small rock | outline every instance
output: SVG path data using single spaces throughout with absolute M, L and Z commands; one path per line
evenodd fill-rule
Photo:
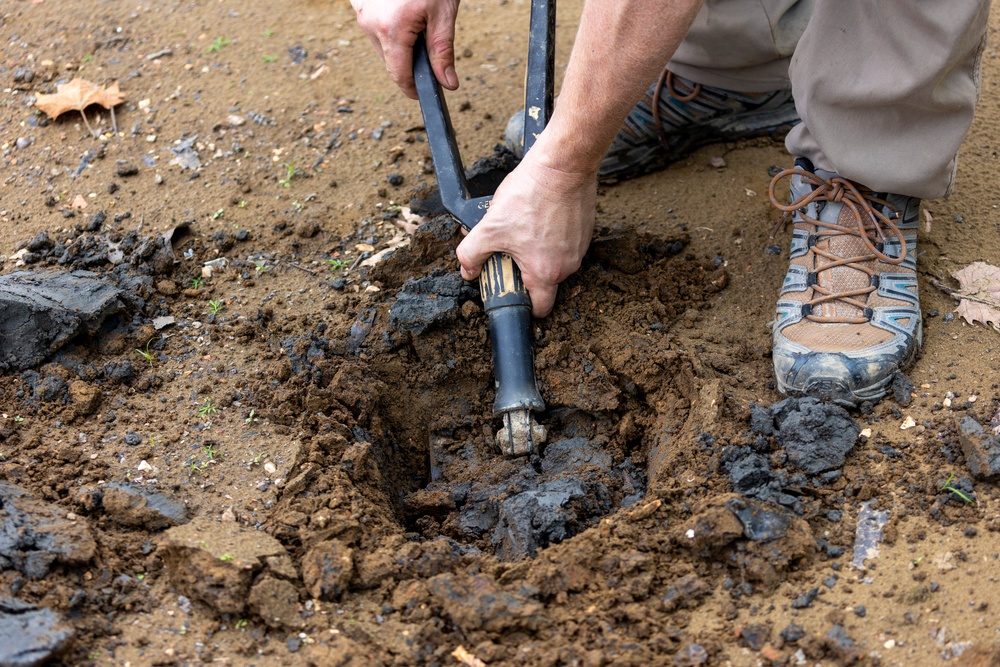
M 125 160 L 117 160 L 116 174 L 121 177 L 128 177 L 136 175 L 139 173 L 139 168 L 132 162 Z
M 752 623 L 744 626 L 740 632 L 740 639 L 746 646 L 755 651 L 759 651 L 763 647 L 770 637 L 771 625 L 760 623 Z
M 404 177 L 397 173 L 393 173 L 388 176 L 387 180 L 389 184 L 395 186 L 399 186 L 403 185 L 404 181 Z
M 867 614 L 867 610 L 865 604 L 858 604 L 860 605 L 855 605 L 853 609 L 853 613 L 860 618 L 864 618 Z
M 24 137 L 20 137 L 16 139 L 15 144 L 18 149 L 24 149 L 30 146 L 32 142 L 31 138 Z
M 674 667 L 696 667 L 708 663 L 708 653 L 704 648 L 697 644 L 689 644 L 673 656 L 673 663 Z
M 793 623 L 791 623 L 783 629 L 779 633 L 782 640 L 788 643 L 795 643 L 806 635 L 805 629 L 800 625 Z
M 710 166 L 717 169 L 725 168 L 727 165 L 726 161 L 723 157 L 719 156 L 712 156 L 709 161 Z
M 791 607 L 795 609 L 809 608 L 818 595 L 819 591 L 819 587 L 814 587 L 799 597 L 792 601 Z
M 31 83 L 35 77 L 33 70 L 27 67 L 18 67 L 14 73 L 14 81 L 18 83 Z
M 233 127 L 238 127 L 243 125 L 246 123 L 246 119 L 242 116 L 235 114 L 231 114 L 227 116 L 227 124 Z

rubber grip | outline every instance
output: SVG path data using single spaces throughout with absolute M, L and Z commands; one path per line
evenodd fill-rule
M 531 301 L 523 282 L 519 268 L 510 256 L 504 253 L 496 253 L 487 259 L 480 277 L 480 290 L 489 322 L 496 388 L 496 396 L 493 409 L 495 415 L 514 410 L 525 409 L 533 411 L 545 410 L 545 404 L 537 388 L 534 369 L 531 334 Z

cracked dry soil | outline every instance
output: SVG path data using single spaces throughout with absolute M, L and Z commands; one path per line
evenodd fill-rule
M 555 313 L 534 325 L 536 361 L 550 435 L 542 456 L 506 462 L 491 447 L 492 374 L 484 314 L 475 291 L 456 277 L 456 224 L 432 213 L 412 232 L 400 206 L 422 207 L 434 183 L 418 107 L 393 90 L 345 2 L 156 4 L 41 2 L 4 5 L 0 109 L 0 298 L 5 300 L 0 382 L 0 630 L 5 664 L 186 665 L 537 665 L 985 665 L 996 659 L 1000 520 L 990 432 L 998 409 L 996 332 L 951 319 L 952 302 L 929 283 L 977 259 L 998 264 L 997 64 L 991 48 L 984 59 L 983 101 L 962 155 L 954 197 L 925 203 L 919 262 L 925 322 L 924 350 L 894 396 L 858 414 L 804 402 L 782 402 L 771 384 L 768 327 L 785 260 L 767 252 L 776 215 L 766 200 L 769 168 L 791 162 L 781 145 L 767 141 L 712 146 L 660 174 L 600 190 L 597 238 L 580 271 L 563 285 Z M 471 0 L 459 10 L 460 90 L 450 96 L 459 143 L 467 160 L 490 155 L 521 95 L 527 3 Z M 73 113 L 52 122 L 33 112 L 33 98 L 76 75 L 103 84 L 118 80 L 129 99 L 114 112 L 87 109 L 96 139 Z M 23 297 L 23 284 L 56 274 L 86 283 L 101 299 L 46 319 Z M 564 64 L 581 2 L 559 7 L 559 58 Z

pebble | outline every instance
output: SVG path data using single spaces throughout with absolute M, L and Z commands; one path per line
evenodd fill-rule
M 867 613 L 866 606 L 862 604 L 854 606 L 853 611 L 855 615 L 861 618 L 865 617 Z
M 17 148 L 22 149 L 29 147 L 33 141 L 29 138 L 25 137 L 20 137 L 15 141 Z
M 269 461 L 264 463 L 263 467 L 265 471 L 269 474 L 274 474 L 277 470 L 276 465 Z
M 289 651 L 294 653 L 300 650 L 302 641 L 297 637 L 291 637 L 286 641 L 286 646 Z

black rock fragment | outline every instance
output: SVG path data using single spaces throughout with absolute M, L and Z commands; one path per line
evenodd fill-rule
M 104 320 L 124 308 L 123 296 L 118 288 L 85 271 L 61 272 L 20 271 L 0 277 L 0 310 L 4 315 L 0 320 L 0 371 L 21 371 L 38 364 L 78 334 L 95 334 Z
M 72 628 L 64 624 L 60 616 L 52 610 L 38 607 L 16 599 L 4 597 L 0 599 L 0 665 L 7 667 L 31 667 L 42 664 L 54 657 L 64 648 L 73 636 Z
M 842 467 L 861 430 L 846 410 L 838 406 L 808 398 L 790 398 L 773 405 L 769 410 L 777 427 L 776 440 L 787 454 L 790 462 L 805 473 L 813 475 Z
M 453 321 L 457 318 L 462 304 L 475 297 L 476 292 L 471 285 L 462 279 L 460 274 L 436 271 L 432 275 L 407 282 L 399 293 L 396 301 L 390 308 L 390 324 L 393 328 L 410 331 L 417 336 L 434 326 Z
M 1000 439 L 991 432 L 987 432 L 972 416 L 965 416 L 955 421 L 961 446 L 966 458 L 966 464 L 972 475 L 978 479 L 994 479 L 1000 472 Z
M 818 595 L 819 591 L 819 587 L 814 587 L 791 602 L 791 607 L 795 609 L 809 608 Z

